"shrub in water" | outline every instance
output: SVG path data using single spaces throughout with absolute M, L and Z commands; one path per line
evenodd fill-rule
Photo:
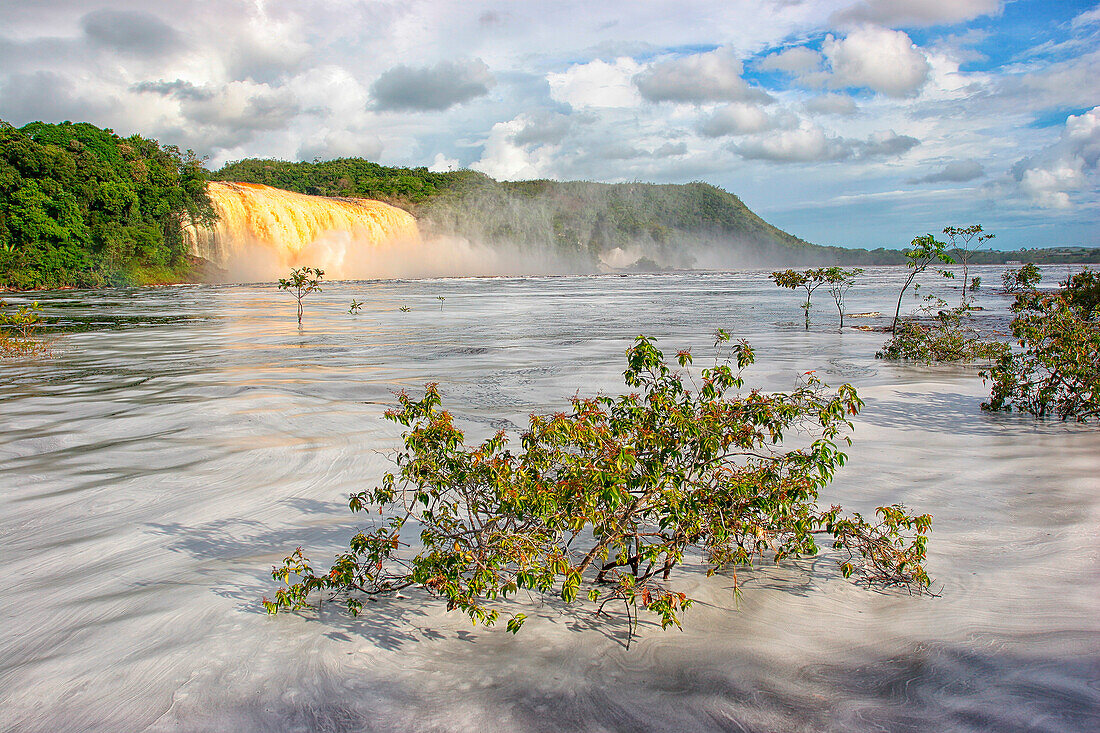
M 377 517 L 374 526 L 358 532 L 328 570 L 317 572 L 299 548 L 272 572 L 285 585 L 263 603 L 270 613 L 305 608 L 312 592 L 339 594 L 354 615 L 368 597 L 415 587 L 488 626 L 500 618 L 499 603 L 522 590 L 559 595 L 568 608 L 623 609 L 633 628 L 641 609 L 656 615 L 662 626 L 677 625 L 693 600 L 670 584 L 673 571 L 688 559 L 705 564 L 710 574 L 761 560 L 817 554 L 817 537 L 828 537 L 844 576 L 918 592 L 928 589 L 929 579 L 923 566 L 930 515 L 914 515 L 901 506 L 880 507 L 874 520 L 817 505 L 818 493 L 846 460 L 838 445 L 862 404 L 850 384 L 831 392 L 810 372 L 792 393 L 739 392 L 742 370 L 753 361 L 753 352 L 744 341 L 695 377 L 669 367 L 652 342 L 640 336 L 628 351 L 625 380 L 631 394 L 572 399 L 569 411 L 533 416 L 514 453 L 503 431 L 476 447 L 468 447 L 433 384 L 419 400 L 402 393 L 387 418 L 407 428 L 396 474 L 387 474 L 380 487 L 351 496 L 350 508 Z M 507 630 L 517 632 L 526 616 L 510 612 Z M 799 449 L 780 445 L 788 434 L 798 435 Z M 690 352 L 676 355 L 681 368 L 692 364 Z M 719 344 L 730 337 L 719 331 Z

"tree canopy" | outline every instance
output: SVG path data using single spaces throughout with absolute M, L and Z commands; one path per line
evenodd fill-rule
M 136 135 L 124 138 L 88 123 L 31 123 L 18 129 L 0 120 L 0 287 L 28 288 L 73 285 L 84 286 L 176 278 L 187 265 L 181 224 L 188 218 L 197 222 L 212 221 L 214 210 L 205 190 L 206 172 L 195 154 Z

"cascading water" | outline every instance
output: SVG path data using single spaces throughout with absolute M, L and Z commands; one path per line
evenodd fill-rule
M 192 253 L 234 273 L 265 279 L 275 272 L 284 272 L 289 267 L 307 265 L 325 268 L 330 277 L 345 277 L 343 270 L 346 261 L 355 257 L 355 250 L 380 248 L 395 244 L 418 242 L 419 234 L 415 217 L 399 208 L 374 200 L 311 196 L 254 183 L 210 182 L 207 187 L 219 220 L 211 227 L 185 226 L 185 235 Z

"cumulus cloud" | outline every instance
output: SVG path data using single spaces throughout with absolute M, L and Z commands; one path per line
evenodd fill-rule
M 80 26 L 91 43 L 102 47 L 130 55 L 152 57 L 167 55 L 179 49 L 184 45 L 182 36 L 173 28 L 155 16 L 144 12 L 111 10 L 104 9 L 88 13 L 81 18 Z
M 642 96 L 648 101 L 657 102 L 665 101 L 691 103 L 699 103 L 725 101 L 748 101 L 766 103 L 773 100 L 763 89 L 751 86 L 742 78 L 743 64 L 731 48 L 720 48 L 713 51 L 684 57 L 654 64 L 634 77 L 634 82 Z
M 804 103 L 804 107 L 808 112 L 816 114 L 828 114 L 844 116 L 854 115 L 857 111 L 857 105 L 851 97 L 845 94 L 825 94 L 813 98 Z
M 931 68 L 929 62 L 906 33 L 871 26 L 856 29 L 843 39 L 828 35 L 823 44 L 823 51 L 832 69 L 830 85 L 836 87 L 863 87 L 893 97 L 905 97 L 914 93 L 927 81 Z
M 918 139 L 910 136 L 896 134 L 892 129 L 888 131 L 872 133 L 866 140 L 856 142 L 853 146 L 854 151 L 861 157 L 884 157 L 899 156 L 921 143 Z
M 282 129 L 299 110 L 296 100 L 287 90 L 253 82 L 235 81 L 225 85 L 206 96 L 185 98 L 181 100 L 180 110 L 187 119 L 202 125 L 211 125 L 245 131 Z
M 458 159 L 454 158 L 448 158 L 442 153 L 437 153 L 434 158 L 432 163 L 428 166 L 428 170 L 432 172 L 444 172 L 456 170 L 461 167 Z
M 629 57 L 621 57 L 610 63 L 597 59 L 588 63 L 572 65 L 563 72 L 546 74 L 553 99 L 576 108 L 620 108 L 637 106 L 641 99 L 631 80 L 643 67 Z
M 829 136 L 820 128 L 808 122 L 803 122 L 798 128 L 752 139 L 734 147 L 735 152 L 747 159 L 764 160 L 778 162 L 807 162 L 837 160 L 850 157 L 853 151 L 850 143 L 836 136 Z
M 873 133 L 865 139 L 854 139 L 830 134 L 808 120 L 803 120 L 797 128 L 757 136 L 731 148 L 744 158 L 788 163 L 793 162 L 814 162 L 844 160 L 850 158 L 866 159 L 899 156 L 920 144 L 919 140 L 911 136 L 899 135 L 892 130 Z
M 533 113 L 520 115 L 517 119 L 521 120 L 523 125 L 521 129 L 513 135 L 513 140 L 517 145 L 540 144 L 559 144 L 569 132 L 572 126 L 572 119 L 567 115 L 543 110 Z
M 822 62 L 822 56 L 819 52 L 805 47 L 799 46 L 771 54 L 760 61 L 755 66 L 761 71 L 779 71 L 798 75 L 819 69 Z
M 1087 188 L 1100 160 L 1100 107 L 1095 107 L 1084 114 L 1069 116 L 1059 141 L 1035 155 L 1022 159 L 1015 164 L 1005 178 L 992 184 L 987 191 L 996 196 L 1018 196 L 1043 208 L 1066 209 L 1072 208 L 1074 202 L 1073 195 Z
M 698 132 L 703 136 L 712 138 L 730 135 L 739 135 L 759 132 L 771 129 L 776 126 L 772 118 L 762 109 L 755 105 L 740 103 L 732 103 L 718 108 L 715 112 L 701 121 L 697 127 Z
M 833 20 L 838 23 L 872 23 L 888 26 L 929 26 L 960 23 L 984 15 L 1000 14 L 1004 0 L 865 0 L 833 15 Z
M 980 162 L 971 160 L 953 161 L 947 164 L 940 170 L 921 177 L 910 179 L 909 183 L 915 184 L 951 182 L 966 182 L 980 178 L 985 175 L 984 167 Z
M 417 111 L 441 111 L 487 94 L 496 82 L 487 65 L 479 59 L 465 61 L 441 62 L 433 66 L 416 68 L 402 65 L 387 70 L 371 85 L 370 92 L 379 110 Z
M 546 178 L 553 167 L 557 145 L 525 146 L 516 144 L 515 136 L 525 128 L 526 120 L 518 118 L 494 124 L 485 143 L 481 158 L 469 167 L 501 180 L 520 180 Z

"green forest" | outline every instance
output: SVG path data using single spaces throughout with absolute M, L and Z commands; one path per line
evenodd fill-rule
M 139 285 L 201 279 L 205 263 L 189 255 L 182 230 L 185 222 L 212 223 L 215 213 L 204 186 L 208 180 L 258 183 L 312 195 L 379 199 L 411 211 L 427 234 L 456 235 L 487 244 L 553 251 L 593 264 L 614 248 L 639 248 L 650 255 L 637 261 L 641 267 L 700 267 L 699 253 L 709 252 L 706 267 L 903 264 L 901 249 L 853 249 L 814 245 L 777 228 L 757 216 L 735 195 L 708 183 L 669 184 L 532 181 L 500 182 L 475 171 L 432 172 L 425 168 L 388 167 L 356 157 L 306 163 L 251 158 L 209 172 L 195 154 L 139 135 L 124 138 L 88 123 L 31 123 L 18 129 L 0 120 L 0 288 L 22 289 L 67 286 Z M 1068 247 L 1006 252 L 976 252 L 970 262 L 994 264 L 1017 260 L 1046 264 L 1066 262 L 1100 262 L 1100 248 Z
M 205 190 L 206 172 L 195 155 L 138 135 L 123 138 L 88 123 L 49 124 L 36 122 L 17 128 L 0 120 L 0 287 L 21 289 L 66 286 L 93 286 L 171 282 L 189 279 L 194 263 L 186 254 L 181 225 L 188 218 L 197 222 L 213 221 L 214 210 Z

